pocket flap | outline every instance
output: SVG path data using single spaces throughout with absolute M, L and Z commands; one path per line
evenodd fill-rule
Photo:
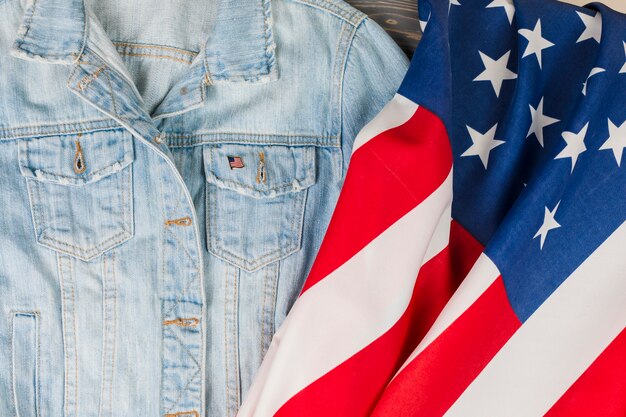
M 19 156 L 20 168 L 22 175 L 46 182 L 53 182 L 68 185 L 82 185 L 99 180 L 121 170 L 133 162 L 134 157 L 132 136 L 128 132 L 121 130 L 114 131 L 104 131 L 73 135 L 38 138 L 21 141 L 19 145 Z
M 315 183 L 315 149 L 311 147 L 298 147 L 274 145 L 261 146 L 255 145 L 223 144 L 214 146 L 204 146 L 204 159 L 205 173 L 207 181 L 221 188 L 230 189 L 257 198 L 266 198 L 288 193 L 300 191 L 309 187 Z

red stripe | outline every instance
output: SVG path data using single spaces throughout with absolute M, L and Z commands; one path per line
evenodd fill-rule
M 501 276 L 459 318 L 409 364 L 390 384 L 375 409 L 372 417 L 408 417 L 412 416 L 427 417 L 442 416 L 484 368 L 521 325 L 509 303 Z
M 617 337 L 591 365 L 549 411 L 545 416 L 549 417 L 578 417 L 601 416 L 605 417 L 626 416 L 626 330 L 623 330 Z
M 348 260 L 390 226 L 432 194 L 446 180 L 452 165 L 452 155 L 444 125 L 435 115 L 420 106 L 413 116 L 405 124 L 381 133 L 359 148 L 352 157 L 341 194 L 317 257 L 302 291 L 307 290 Z
M 292 398 L 277 412 L 276 416 L 285 417 L 314 417 L 325 416 L 358 417 L 368 415 L 389 381 L 426 333 L 460 282 L 459 278 L 465 276 L 482 251 L 482 246 L 476 241 L 460 226 L 453 221 L 450 247 L 445 249 L 423 266 L 419 273 L 408 308 L 395 325 L 378 339 L 346 361 L 304 389 Z M 451 251 L 463 251 L 463 255 L 452 261 Z M 360 324 L 368 326 L 366 322 Z

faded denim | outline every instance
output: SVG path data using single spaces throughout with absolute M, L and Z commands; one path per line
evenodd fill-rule
M 296 298 L 322 239 L 341 186 L 356 132 L 393 96 L 406 70 L 407 60 L 382 29 L 358 11 L 338 0 L 225 0 L 215 2 L 144 0 L 0 0 L 0 265 L 0 416 L 39 417 L 133 416 L 234 417 L 275 331 Z

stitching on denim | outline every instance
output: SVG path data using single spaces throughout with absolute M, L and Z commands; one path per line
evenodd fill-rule
M 163 297 L 162 296 L 161 301 L 169 303 L 173 303 L 177 304 L 184 303 L 202 307 L 203 306 L 202 302 L 195 301 L 187 299 L 175 297 Z
M 124 212 L 123 212 L 126 225 L 128 229 L 128 233 L 132 236 L 134 236 L 134 212 L 133 185 L 134 171 L 130 165 L 129 170 L 127 177 L 127 182 L 126 193 L 122 192 L 122 203 L 124 208 Z M 134 156 L 134 147 L 133 149 L 133 158 Z M 133 144 L 131 141 L 131 147 Z
M 41 397 L 40 364 L 41 341 L 40 332 L 40 312 L 37 310 L 9 310 L 9 333 L 10 361 L 11 365 L 10 370 L 10 381 L 9 379 L 11 401 L 13 408 L 17 414 L 17 408 L 15 384 L 17 376 L 15 365 L 15 342 L 14 338 L 15 328 L 15 317 L 18 315 L 32 316 L 35 320 L 35 336 L 36 342 L 34 347 L 35 351 L 35 379 L 34 396 L 36 417 L 40 416 Z
M 166 416 L 182 416 L 187 415 L 191 412 L 184 412 L 170 413 L 171 410 L 183 403 L 183 399 L 187 397 L 196 401 L 197 394 L 190 390 L 191 384 L 197 384 L 200 379 L 203 368 L 200 363 L 197 349 L 191 350 L 179 336 L 177 328 L 169 323 L 175 324 L 179 321 L 168 321 L 168 317 L 176 308 L 180 308 L 181 304 L 187 303 L 202 307 L 202 303 L 193 302 L 185 299 L 186 295 L 190 292 L 189 288 L 198 281 L 200 265 L 191 254 L 184 241 L 180 239 L 177 234 L 180 229 L 167 227 L 162 227 L 162 236 L 161 255 L 162 261 L 160 266 L 162 287 L 166 289 L 165 283 L 168 277 L 166 269 L 167 247 L 170 243 L 174 246 L 183 248 L 185 255 L 191 263 L 191 270 L 186 282 L 182 283 L 182 291 L 168 292 L 160 296 L 162 305 L 161 312 L 161 329 L 163 341 L 162 346 L 164 350 L 166 345 L 173 344 L 173 348 L 184 351 L 194 363 L 197 369 L 190 375 L 185 371 L 187 380 L 183 386 L 175 391 L 172 395 L 178 394 L 173 402 L 165 396 L 165 390 L 172 389 L 172 383 L 165 372 L 167 368 L 163 363 L 161 369 L 162 380 L 161 387 L 161 407 Z M 181 213 L 180 207 L 183 203 L 181 198 L 183 191 L 179 189 L 175 189 L 177 191 L 173 197 L 167 197 L 162 206 L 162 214 L 164 223 L 173 213 Z M 168 188 L 165 182 L 167 178 L 160 176 L 159 187 L 160 193 L 164 197 Z M 168 298 L 169 294 L 177 298 Z M 174 194 L 173 189 L 167 191 Z M 168 202 L 174 202 L 169 207 Z M 193 327 L 191 326 L 179 326 L 183 327 Z M 174 389 L 179 385 L 175 384 Z
M 117 330 L 117 282 L 116 275 L 115 252 L 111 252 L 111 283 L 113 287 L 113 318 L 112 316 L 113 324 L 112 350 L 111 363 L 111 380 L 109 384 L 109 413 L 113 414 L 112 413 L 113 408 L 112 404 L 113 400 L 113 381 L 115 373 L 116 367 L 116 352 Z
M 107 340 L 107 325 L 106 321 L 107 315 L 107 307 L 106 298 L 107 286 L 106 282 L 107 278 L 107 264 L 106 260 L 107 256 L 106 255 L 102 257 L 103 266 L 101 280 L 102 278 L 103 307 L 103 342 L 101 360 L 102 377 L 101 386 L 101 392 L 99 402 L 99 417 L 102 417 L 103 413 L 102 412 L 104 396 L 104 392 L 106 384 L 106 364 Z
M 133 213 L 128 203 L 132 200 L 132 170 L 126 174 L 127 185 L 124 187 L 127 191 L 121 190 L 120 194 L 122 210 L 122 216 L 124 224 L 120 232 L 106 239 L 101 241 L 96 245 L 90 248 L 86 248 L 56 239 L 48 235 L 47 231 L 44 227 L 43 214 L 39 213 L 40 202 L 45 201 L 40 194 L 40 190 L 41 184 L 33 180 L 34 190 L 38 193 L 36 198 L 30 197 L 33 201 L 37 199 L 39 203 L 31 205 L 35 221 L 40 226 L 35 225 L 38 232 L 36 233 L 37 241 L 54 250 L 57 250 L 84 260 L 91 259 L 107 251 L 129 239 L 133 236 Z M 131 194 L 131 198 L 127 200 L 127 193 Z M 27 182 L 27 185 L 31 182 Z
M 211 252 L 220 258 L 245 270 L 251 272 L 258 270 L 260 267 L 284 258 L 294 253 L 299 249 L 297 245 L 293 244 L 288 247 L 289 248 L 283 250 L 277 249 L 265 255 L 258 257 L 253 261 L 250 261 L 235 254 L 222 246 L 218 246 L 212 245 Z M 218 237 L 216 241 L 221 242 Z
M 266 61 L 266 74 L 271 74 L 276 68 L 276 61 L 274 53 L 276 47 L 273 35 L 272 27 L 270 21 L 272 13 L 270 0 L 262 0 L 263 10 L 263 32 L 265 36 L 265 42 L 264 49 Z
M 176 399 L 168 409 L 165 413 L 169 413 L 180 401 L 184 393 L 188 391 L 189 387 L 194 380 L 198 377 L 202 369 L 197 359 L 186 347 L 183 342 L 172 330 L 168 329 L 179 344 L 183 349 L 192 359 L 196 365 L 197 369 L 195 373 L 190 376 L 182 390 L 180 390 L 178 395 Z
M 189 416 L 196 417 L 200 417 L 200 413 L 196 410 L 192 410 L 190 411 L 186 411 L 174 413 L 169 413 L 164 415 L 166 416 L 163 417 L 182 417 Z
M 209 65 L 207 57 L 205 52 L 203 57 L 204 69 L 204 84 L 205 86 L 212 85 L 213 83 L 212 77 L 211 77 L 209 69 Z
M 280 277 L 281 262 L 276 262 L 275 264 L 273 281 L 272 294 L 271 303 L 272 301 L 272 307 L 270 319 L 270 330 L 268 334 L 268 338 L 266 344 L 264 355 L 267 353 L 271 344 L 272 338 L 276 330 L 276 322 L 275 318 L 276 314 L 277 296 L 278 292 L 278 284 Z
M 178 342 L 185 353 L 191 358 L 198 369 L 198 370 L 202 369 L 198 359 L 189 349 L 186 345 L 183 340 L 180 339 L 180 338 L 173 329 L 172 327 L 166 327 L 166 328 L 173 338 Z M 183 389 L 182 392 L 186 391 L 186 389 Z
M 34 181 L 35 180 L 26 179 L 26 186 L 29 199 L 29 203 L 31 210 L 31 216 L 33 223 L 33 227 L 35 236 L 35 240 L 38 241 L 39 237 L 41 221 L 39 217 L 39 205 L 35 203 L 34 194 L 36 191 L 32 189 L 37 186 L 37 185 L 30 181 Z
M 301 223 L 305 213 L 298 213 L 304 210 L 304 201 L 306 198 L 306 194 L 300 195 L 307 191 L 308 187 L 293 193 L 292 202 L 292 207 L 294 211 L 291 217 L 291 223 L 290 233 L 297 232 L 298 236 L 293 240 L 289 246 L 282 247 L 264 255 L 258 257 L 253 260 L 246 259 L 236 254 L 230 250 L 223 244 L 219 234 L 216 230 L 217 224 L 217 186 L 212 184 L 216 188 L 212 191 L 208 180 L 205 188 L 206 200 L 206 216 L 209 222 L 207 229 L 210 233 L 207 237 L 208 250 L 220 258 L 232 264 L 234 264 L 248 271 L 253 271 L 267 264 L 284 258 L 296 252 L 301 247 L 301 236 L 302 230 L 298 231 L 295 222 L 299 218 Z M 305 160 L 309 171 L 311 166 L 315 166 L 314 161 L 310 158 L 316 158 L 316 153 L 313 151 L 313 157 L 307 149 Z M 203 154 L 209 158 L 208 166 L 213 166 L 213 148 Z M 212 199 L 209 194 L 212 194 Z
M 192 134 L 180 133 L 164 133 L 164 136 L 174 138 L 172 139 L 186 138 L 190 138 L 203 136 L 210 135 L 216 136 L 225 135 L 237 135 L 259 137 L 280 137 L 311 138 L 332 139 L 336 136 L 320 135 L 296 134 L 265 133 L 241 132 L 226 131 L 228 132 L 216 132 L 196 133 Z
M 262 307 L 262 319 L 260 338 L 260 350 L 259 350 L 261 358 L 264 357 L 269 347 L 274 330 L 273 318 L 276 306 L 276 295 L 278 276 L 278 266 L 279 262 L 268 265 L 265 269 L 265 274 Z M 268 285 L 270 286 L 271 296 L 269 300 L 268 299 Z M 268 306 L 268 300 L 272 305 Z
M 164 45 L 148 44 L 128 42 L 112 42 L 113 45 L 117 47 L 125 47 L 133 49 L 154 49 L 165 50 L 174 52 L 195 57 L 200 53 L 180 48 Z
M 114 331 L 112 359 L 112 371 L 111 378 L 113 379 L 115 374 L 116 366 L 116 362 L 117 350 L 116 346 L 117 336 L 117 281 L 115 265 L 115 254 L 116 253 L 112 252 L 112 272 L 111 274 L 114 287 L 115 294 L 113 307 L 114 309 L 114 326 L 113 324 Z M 112 405 L 113 399 L 113 385 L 112 381 L 109 387 L 110 391 L 109 398 L 109 408 L 112 414 L 113 407 Z
M 103 131 L 117 131 L 124 130 L 115 120 L 109 119 L 98 119 L 81 122 L 73 123 L 67 123 L 25 126 L 21 126 L 13 128 L 0 128 L 0 140 L 5 141 L 23 138 L 31 138 L 35 139 L 53 136 L 57 136 L 70 135 L 80 133 L 86 134 Z M 58 127 L 64 128 L 71 127 L 75 129 L 51 130 Z M 89 126 L 98 124 L 103 124 L 99 127 L 95 126 Z M 44 133 L 47 128 L 49 131 Z M 25 133 L 20 133 L 22 131 Z
M 234 311 L 236 315 L 233 327 L 233 336 L 236 341 L 234 350 L 235 362 L 235 375 L 236 393 L 235 416 L 236 416 L 238 408 L 241 402 L 241 385 L 240 368 L 239 345 L 238 331 L 239 315 L 239 283 L 240 275 L 239 271 L 236 271 L 234 306 Z
M 161 262 L 160 269 L 159 288 L 163 289 L 166 288 L 165 283 L 165 265 L 166 259 L 165 252 L 165 241 L 167 232 L 165 228 L 161 228 L 161 237 L 158 243 L 161 249 L 159 249 Z M 160 399 L 159 402 L 159 411 L 163 406 L 164 401 L 162 396 L 165 391 L 166 383 L 165 372 L 165 362 L 161 361 L 160 371 L 161 377 L 159 392 Z M 162 211 L 163 218 L 166 218 L 165 201 L 166 201 L 164 191 L 164 175 L 155 175 L 159 180 L 158 182 L 160 197 L 158 201 L 162 202 L 160 206 Z M 162 328 L 160 332 L 161 336 L 161 354 L 164 358 L 166 349 L 165 342 L 165 330 Z M 162 319 L 164 316 L 163 311 L 165 304 L 161 293 L 161 309 Z
M 67 330 L 67 313 L 65 279 L 65 275 L 63 271 L 63 266 L 61 260 L 61 255 L 57 253 L 57 266 L 60 283 L 62 309 L 61 313 L 63 338 L 64 370 L 64 410 L 67 414 L 67 406 L 69 393 L 68 384 L 69 379 L 68 366 L 69 361 L 68 357 L 69 351 L 67 344 L 68 343 L 66 334 Z
M 64 408 L 66 417 L 76 417 L 78 408 L 78 359 L 76 326 L 75 297 L 75 286 L 72 263 L 72 259 L 65 257 L 61 254 L 57 254 L 57 259 L 62 297 L 62 309 L 63 331 L 65 366 L 65 391 Z M 74 365 L 74 372 L 73 381 L 71 389 L 69 383 L 71 379 L 68 367 L 73 358 Z M 74 391 L 73 406 L 73 412 L 70 410 L 72 389 Z M 68 284 L 71 288 L 71 296 L 68 296 L 67 288 Z M 66 262 L 69 266 L 68 271 L 64 271 Z M 68 315 L 71 315 L 72 324 L 70 324 Z M 71 303 L 71 312 L 68 303 Z M 72 338 L 71 342 L 68 338 Z
M 173 232 L 171 232 L 171 236 L 172 235 L 179 245 L 181 245 L 186 252 L 187 256 L 191 259 L 191 261 L 195 268 L 194 271 L 197 274 L 199 274 L 200 270 L 199 264 L 193 260 L 193 257 L 189 253 L 186 248 L 180 240 L 175 236 Z M 188 291 L 189 286 L 197 279 L 192 275 L 184 285 L 179 294 L 184 296 Z M 163 315 L 165 317 L 169 316 L 174 309 L 178 303 L 183 302 L 187 303 L 192 301 L 190 301 L 183 299 L 177 300 L 179 301 L 173 300 L 177 304 L 173 304 Z M 193 302 L 191 303 L 198 304 Z
M 121 55 L 122 55 L 134 57 L 142 57 L 159 59 L 163 59 L 170 60 L 188 65 L 191 65 L 191 62 L 180 59 L 173 57 L 162 55 L 164 56 L 153 54 L 139 53 L 135 53 L 120 51 L 117 52 Z
M 39 417 L 41 414 L 41 409 L 42 404 L 41 399 L 41 357 L 41 333 L 40 329 L 41 323 L 40 312 L 36 310 L 36 337 L 37 341 L 36 352 L 36 388 L 35 386 L 36 394 L 36 417 Z
M 105 167 L 91 172 L 83 177 L 86 181 L 92 181 L 93 177 L 96 177 L 102 175 L 98 180 L 99 180 L 114 174 L 121 173 L 123 169 L 130 165 L 133 161 L 132 157 L 125 155 L 123 159 L 115 162 Z M 49 177 L 49 181 L 38 179 L 35 174 L 35 180 L 46 182 L 68 180 L 76 180 L 75 176 L 62 175 L 45 170 L 36 169 L 35 171 L 39 171 L 47 177 Z M 28 166 L 23 167 L 30 170 L 34 170 Z M 119 165 L 120 168 L 117 170 L 113 169 Z
M 194 272 L 197 274 L 199 271 L 198 263 L 194 260 L 193 256 L 189 253 L 188 249 L 184 243 L 177 237 L 172 229 L 168 228 L 165 230 L 170 230 L 170 234 L 173 238 L 183 250 L 183 251 L 190 261 L 194 267 Z M 188 282 L 184 285 L 182 292 L 183 296 L 186 293 L 189 286 L 196 278 L 192 275 Z
M 76 85 L 76 88 L 81 91 L 83 91 L 93 82 L 105 71 L 106 67 L 107 66 L 101 66 L 95 71 L 94 72 L 84 76 Z
M 225 336 L 224 341 L 225 345 L 226 365 L 226 384 L 227 396 L 226 400 L 228 416 L 231 417 L 231 409 L 235 409 L 239 406 L 240 398 L 239 360 L 238 355 L 239 346 L 238 342 L 237 325 L 238 320 L 237 316 L 238 312 L 238 288 L 239 274 L 237 270 L 231 266 L 226 266 L 226 275 L 224 313 L 225 321 Z M 231 403 L 231 377 L 235 382 L 235 403 Z M 233 280 L 232 284 L 229 281 L 229 269 L 233 269 Z M 232 347 L 233 358 L 230 358 L 230 348 Z M 228 292 L 231 285 L 232 287 L 232 293 Z M 232 332 L 229 338 L 228 331 Z M 234 371 L 234 375 L 230 376 L 232 371 Z M 231 370 L 231 359 L 233 362 Z M 228 304 L 232 301 L 232 305 Z
M 14 352 L 14 347 L 13 332 L 14 334 L 13 325 L 14 327 L 13 318 L 13 313 L 9 311 L 9 330 L 10 360 L 11 365 L 10 370 L 10 392 L 12 408 L 14 411 L 13 416 L 17 417 L 17 407 L 15 395 L 16 394 L 14 384 L 15 377 Z
M 228 303 L 227 296 L 228 298 L 229 279 L 228 281 L 229 274 L 229 270 L 230 266 L 226 265 L 225 292 L 224 313 L 224 341 L 225 363 L 225 371 L 226 393 L 226 401 L 227 417 L 231 417 L 230 408 L 230 385 L 229 376 L 230 364 L 229 360 L 228 339 L 227 333 L 228 331 Z
M 27 19 L 23 24 L 24 32 L 20 37 L 18 40 L 17 45 L 18 48 L 21 49 L 24 42 L 29 33 L 36 10 L 38 10 L 37 5 L 37 1 L 39 0 L 32 0 L 32 8 L 31 12 L 27 18 Z
M 312 175 L 308 175 L 308 176 L 301 181 L 301 182 L 305 184 L 301 189 L 294 189 L 293 183 L 283 183 L 272 187 L 261 189 L 246 185 L 246 184 L 231 180 L 224 179 L 215 177 L 217 183 L 208 179 L 207 180 L 215 185 L 219 188 L 224 189 L 226 187 L 220 187 L 218 183 L 234 186 L 235 191 L 237 187 L 245 188 L 244 189 L 257 192 L 261 194 L 271 192 L 273 191 L 278 192 L 288 191 L 292 190 L 296 193 L 302 191 L 302 190 L 311 186 L 314 184 L 310 179 Z M 230 187 L 225 189 L 227 189 L 232 191 L 234 189 Z
M 111 260 L 107 263 L 108 255 L 103 256 L 103 270 L 102 277 L 103 299 L 103 319 L 104 323 L 103 336 L 102 365 L 102 373 L 101 392 L 99 408 L 99 417 L 103 417 L 112 413 L 112 403 L 113 381 L 115 370 L 116 332 L 116 317 L 117 295 L 115 272 L 115 253 L 111 252 L 110 256 Z M 108 404 L 108 408 L 105 410 L 105 400 Z
M 268 266 L 262 270 L 265 276 L 263 280 L 264 285 L 262 302 L 261 307 L 261 331 L 259 335 L 259 351 L 262 358 L 264 354 L 265 336 L 265 314 L 266 310 L 267 290 L 267 286 L 269 274 L 269 270 L 272 267 Z
M 217 220 L 217 213 L 216 204 L 211 217 L 215 219 L 210 226 L 211 230 L 210 251 L 220 258 L 228 262 L 244 269 L 250 272 L 254 271 L 263 266 L 284 258 L 296 252 L 299 248 L 298 239 L 289 246 L 277 249 L 264 255 L 258 257 L 251 261 L 239 256 L 228 249 L 224 246 L 218 234 L 214 230 Z M 297 204 L 296 200 L 302 199 L 301 193 L 308 189 L 305 189 L 300 192 L 294 193 L 293 204 Z M 217 202 L 217 196 L 215 196 L 214 201 Z M 214 192 L 213 195 L 218 194 Z
M 343 122 L 344 116 L 343 111 L 343 107 L 344 93 L 343 95 L 345 75 L 347 67 L 348 58 L 356 37 L 357 31 L 364 20 L 363 18 L 359 24 L 359 25 L 353 27 L 351 32 L 348 34 L 342 32 L 342 41 L 344 34 L 347 36 L 345 40 L 347 46 L 341 58 L 340 64 L 337 68 L 339 78 L 337 84 L 337 89 L 333 95 L 336 95 L 336 102 L 332 104 L 336 110 L 335 114 L 339 114 L 337 122 L 338 124 L 337 128 L 339 132 L 340 144 L 342 144 L 344 139 L 343 136 Z
M 74 390 L 75 400 L 75 414 L 77 414 L 78 408 L 78 380 L 78 349 L 77 336 L 76 313 L 76 307 L 75 286 L 76 286 L 74 269 L 73 265 L 73 261 L 68 260 L 70 268 L 70 272 L 72 284 L 71 288 L 72 306 L 73 310 L 72 315 L 72 319 L 74 339 L 75 347 L 74 345 L 75 353 L 74 358 L 75 364 L 74 366 L 76 386 Z
M 60 241 L 45 234 L 45 231 L 41 234 L 40 239 L 42 242 L 46 241 L 69 248 L 77 249 L 78 251 L 66 251 L 73 255 L 79 258 L 86 257 L 91 258 L 90 254 L 97 253 L 103 250 L 105 251 L 111 248 L 106 249 L 102 247 L 113 241 L 112 244 L 115 245 L 122 242 L 127 238 L 131 236 L 129 232 L 125 229 L 102 242 L 90 249 L 85 249 L 79 246 Z
M 338 108 L 341 104 L 340 94 L 342 90 L 340 68 L 339 62 L 340 56 L 340 48 L 343 44 L 345 36 L 348 30 L 349 26 L 343 24 L 340 32 L 333 56 L 333 60 L 332 79 L 331 86 L 333 86 L 330 96 L 329 104 L 332 111 L 330 113 L 332 118 L 331 123 L 332 129 L 338 133 L 339 141 L 341 145 L 341 136 L 342 132 L 341 127 L 341 107 Z M 338 114 L 338 120 L 334 115 Z M 336 88 L 333 87 L 337 84 Z
M 114 89 L 113 88 L 111 76 L 110 75 L 108 70 L 105 74 L 106 76 L 110 94 L 111 98 L 112 106 L 114 115 L 118 118 L 120 118 L 116 102 Z
M 208 133 L 168 139 L 168 145 L 172 148 L 177 148 L 199 146 L 210 144 L 244 144 L 267 145 L 302 146 L 340 147 L 339 136 L 312 136 L 269 134 L 262 134 L 256 135 L 248 133 L 229 133 Z M 249 138 L 241 138 L 240 135 L 245 136 Z M 166 137 L 171 136 L 166 133 Z
M 365 19 L 365 14 L 351 7 L 342 6 L 338 3 L 320 0 L 315 1 L 309 0 L 294 0 L 294 1 L 326 12 L 354 26 L 358 26 L 361 20 Z

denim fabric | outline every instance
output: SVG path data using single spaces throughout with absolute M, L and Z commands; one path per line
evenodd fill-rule
M 39 417 L 131 416 L 234 417 L 276 329 L 296 298 L 322 239 L 342 183 L 354 137 L 394 94 L 408 65 L 401 51 L 375 23 L 340 0 L 222 0 L 217 2 L 144 0 L 0 0 L 0 301 L 0 416 Z

